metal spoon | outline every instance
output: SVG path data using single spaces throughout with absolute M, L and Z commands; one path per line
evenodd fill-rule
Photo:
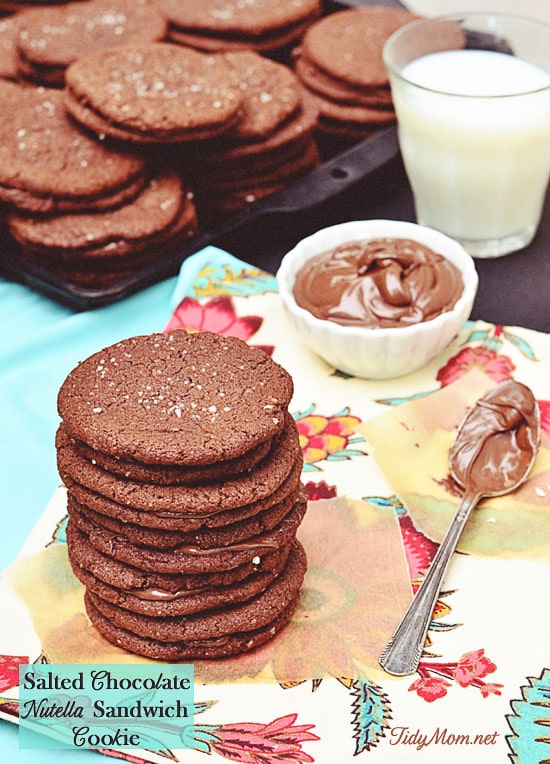
M 390 674 L 401 676 L 414 673 L 418 667 L 432 615 L 448 565 L 472 510 L 483 497 L 504 495 L 518 487 L 527 477 L 533 465 L 540 442 L 540 411 L 531 390 L 524 385 L 513 380 L 509 380 L 500 384 L 480 399 L 467 413 L 460 427 L 449 454 L 451 474 L 457 483 L 464 488 L 463 498 L 443 540 L 416 594 L 379 658 L 380 665 Z

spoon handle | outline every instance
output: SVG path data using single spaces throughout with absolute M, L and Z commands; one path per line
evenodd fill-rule
M 459 539 L 473 507 L 478 503 L 481 495 L 466 493 L 428 570 L 417 592 L 379 658 L 379 663 L 388 673 L 398 676 L 402 676 L 414 673 L 418 666 L 435 605 L 437 601 L 444 576 Z

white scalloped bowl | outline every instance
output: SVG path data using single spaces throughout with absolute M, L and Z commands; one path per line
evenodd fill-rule
M 381 379 L 401 376 L 419 369 L 435 357 L 450 344 L 470 315 L 478 286 L 478 276 L 472 258 L 457 241 L 433 229 L 413 223 L 389 220 L 357 220 L 336 225 L 320 230 L 302 240 L 284 256 L 277 273 L 278 288 L 287 315 L 304 343 L 336 369 L 354 376 Z M 373 328 L 341 325 L 335 322 L 317 318 L 296 303 L 293 292 L 296 273 L 308 259 L 344 243 L 364 239 L 374 239 L 379 237 L 408 238 L 421 243 L 447 258 L 460 269 L 464 283 L 463 292 L 453 309 L 424 322 L 397 328 Z

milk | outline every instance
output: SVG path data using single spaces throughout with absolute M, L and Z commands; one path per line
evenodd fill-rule
M 462 49 L 427 54 L 405 65 L 400 76 L 392 79 L 392 93 L 398 120 L 399 139 L 405 165 L 413 188 L 418 222 L 438 229 L 462 242 L 474 254 L 488 254 L 476 250 L 476 240 L 495 240 L 495 251 L 489 254 L 498 254 L 498 240 L 520 238 L 523 245 L 533 236 L 539 221 L 550 170 L 550 76 L 541 69 L 517 57 L 491 51 Z

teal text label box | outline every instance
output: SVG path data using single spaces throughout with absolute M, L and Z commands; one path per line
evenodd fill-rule
M 130 749 L 144 748 L 156 751 L 192 747 L 194 714 L 194 667 L 190 664 L 169 665 L 165 664 L 54 664 L 39 663 L 21 665 L 19 674 L 20 706 L 19 748 L 60 749 L 95 749 L 99 748 Z

